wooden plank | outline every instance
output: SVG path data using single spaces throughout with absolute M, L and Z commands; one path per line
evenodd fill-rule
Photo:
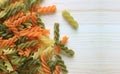
M 52 15 L 41 16 L 42 20 L 47 24 L 47 28 L 50 28 L 51 30 L 51 37 L 53 37 L 53 25 L 55 22 L 59 22 L 60 24 L 60 30 L 61 37 L 65 35 L 68 35 L 69 37 L 68 47 L 72 48 L 75 52 L 75 56 L 72 58 L 63 57 L 67 66 L 68 66 L 69 73 L 67 74 L 120 74 L 120 59 L 119 61 L 120 55 L 120 44 L 120 20 L 119 22 L 120 14 L 120 1 L 118 0 L 46 0 L 40 5 L 42 6 L 51 5 L 53 4 L 57 5 L 57 9 L 58 8 L 56 13 Z M 69 25 L 63 18 L 61 14 L 62 10 L 66 10 L 65 9 L 69 11 L 78 22 L 80 24 L 78 30 L 76 30 L 72 29 Z

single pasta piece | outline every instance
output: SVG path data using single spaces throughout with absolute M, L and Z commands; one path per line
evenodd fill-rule
M 60 66 L 56 66 L 55 69 L 54 73 L 52 74 L 60 74 L 61 68 Z
M 56 11 L 56 6 L 54 5 L 46 7 L 40 7 L 38 10 L 39 13 L 41 14 L 52 13 Z
M 46 58 L 43 54 L 41 57 L 42 64 L 41 62 L 44 72 L 47 74 L 51 74 L 50 68 L 49 67 L 46 62 Z
M 77 29 L 79 24 L 78 23 L 73 17 L 74 16 L 70 16 L 72 15 L 67 11 L 65 9 L 62 13 L 62 15 L 69 24 L 75 29 Z
M 62 43 L 65 44 L 67 43 L 68 39 L 67 35 L 66 37 L 65 35 L 62 39 Z

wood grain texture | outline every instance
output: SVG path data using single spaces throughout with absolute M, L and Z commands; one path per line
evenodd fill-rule
M 120 1 L 118 0 L 44 0 L 44 2 L 40 5 L 43 6 L 50 5 L 54 4 L 57 5 L 57 11 L 55 14 L 51 15 L 41 16 L 47 27 L 51 29 L 51 37 L 53 37 L 53 25 L 55 22 L 59 22 L 60 24 L 60 29 L 61 37 L 65 35 L 68 35 L 69 37 L 68 47 L 72 48 L 75 52 L 75 56 L 72 58 L 63 57 L 68 67 L 69 73 L 67 74 L 120 74 L 120 59 L 119 61 L 120 55 L 120 44 L 120 20 L 119 22 L 120 14 Z M 62 12 L 62 10 L 68 10 L 78 22 L 79 23 L 79 27 L 78 30 L 74 30 L 63 18 L 61 14 Z

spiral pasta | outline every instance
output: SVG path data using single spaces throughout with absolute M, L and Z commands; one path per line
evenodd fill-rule
M 17 20 L 16 19 L 13 23 L 14 26 L 18 26 L 19 25 L 27 20 L 29 20 L 31 18 L 31 14 L 28 14 L 22 17 Z
M 2 8 L 2 9 L 6 7 L 10 2 L 12 0 L 0 0 L 0 8 Z
M 4 49 L 3 52 L 6 56 L 7 55 L 13 54 L 17 52 L 15 48 L 6 48 L 8 49 Z
M 74 55 L 74 51 L 70 49 L 67 48 L 69 47 L 61 47 L 62 51 L 64 52 L 69 56 L 73 56 Z
M 10 21 L 10 22 L 14 22 L 14 20 L 16 20 L 21 17 L 25 15 L 24 12 L 21 11 L 16 14 L 8 18 L 5 22 Z
M 0 18 L 4 18 L 3 17 L 7 18 L 12 15 L 16 13 L 22 9 L 24 4 L 22 3 L 24 2 L 14 2 L 16 3 L 12 4 L 4 9 L 4 10 L 0 12 Z M 13 11 L 14 11 L 14 12 L 13 13 Z
M 55 43 L 56 45 L 59 41 L 59 24 L 57 23 L 55 23 L 54 28 L 54 37 Z
M 72 17 L 74 16 L 70 16 L 72 15 L 67 11 L 65 9 L 62 13 L 62 15 L 71 26 L 76 29 L 78 28 L 78 22 Z
M 24 36 L 20 37 L 15 43 L 17 45 L 23 43 L 27 40 L 28 40 L 28 37 Z
M 40 27 L 44 29 L 45 27 L 45 25 L 40 18 L 37 18 L 37 22 Z
M 64 63 L 64 62 L 61 57 L 62 56 L 57 55 L 55 56 L 57 63 L 57 65 L 60 66 L 63 73 L 64 74 L 68 73 L 68 71 L 65 64 Z
M 13 36 L 15 37 L 10 38 L 7 40 L 2 40 L 0 47 L 0 48 L 3 47 L 9 46 L 13 44 L 17 39 L 17 36 Z
M 42 14 L 51 13 L 56 11 L 56 6 L 54 5 L 46 7 L 40 7 L 38 10 L 39 13 Z
M 41 64 L 45 73 L 47 74 L 51 74 L 50 68 L 48 66 L 46 62 L 46 58 L 43 54 L 41 57 L 42 64 L 41 62 Z
M 29 41 L 25 43 L 20 43 L 22 44 L 18 45 L 18 49 L 21 49 L 25 48 L 36 45 L 38 42 L 37 40 L 32 40 L 34 41 Z
M 53 74 L 60 74 L 61 67 L 60 66 L 56 66 L 55 70 Z
M 13 37 L 15 35 L 13 35 L 11 30 L 9 30 L 9 28 L 3 24 L 0 24 L 0 37 L 3 37 L 3 39 L 7 39 Z

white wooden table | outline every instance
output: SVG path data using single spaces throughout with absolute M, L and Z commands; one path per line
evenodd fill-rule
M 59 22 L 61 26 L 60 25 L 61 37 L 68 34 L 69 38 L 68 47 L 72 48 L 75 52 L 75 56 L 72 58 L 70 58 L 64 57 L 66 65 L 68 66 L 69 73 L 67 74 L 120 74 L 120 44 L 120 20 L 120 0 L 44 0 L 44 3 L 43 1 L 42 6 L 50 5 L 54 4 L 57 5 L 57 11 L 55 14 L 51 15 L 42 16 L 43 21 L 47 24 L 47 28 L 50 28 L 51 30 L 52 36 L 53 34 L 53 25 L 55 22 Z M 69 25 L 63 18 L 61 14 L 62 10 L 66 10 L 70 11 L 70 12 L 78 22 L 80 25 L 79 24 L 79 29 L 77 30 L 72 29 Z

